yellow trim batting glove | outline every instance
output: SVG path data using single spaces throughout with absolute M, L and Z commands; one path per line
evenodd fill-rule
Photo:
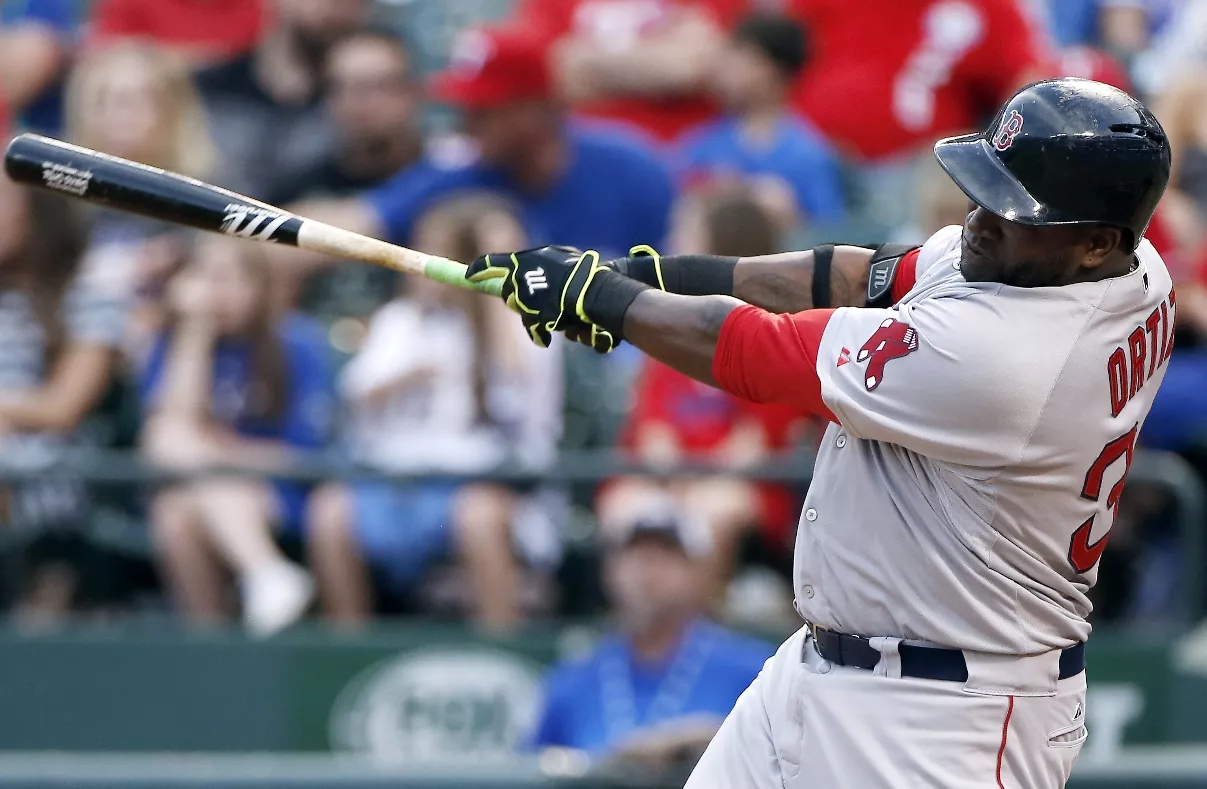
M 585 317 L 584 305 L 587 291 L 597 272 L 605 270 L 599 261 L 599 253 L 563 246 L 547 246 L 506 254 L 490 254 L 479 257 L 468 266 L 465 277 L 473 283 L 499 278 L 504 279 L 501 295 L 508 307 L 520 315 L 532 341 L 543 348 L 548 346 L 553 332 L 570 331 L 600 352 L 609 352 L 617 344 L 614 336 Z

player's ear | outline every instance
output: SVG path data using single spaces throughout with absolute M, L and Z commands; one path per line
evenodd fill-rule
M 1114 252 L 1127 252 L 1127 239 L 1125 231 L 1117 227 L 1105 225 L 1092 225 L 1086 232 L 1081 242 L 1082 260 L 1082 266 L 1086 268 L 1096 268 L 1108 260 Z

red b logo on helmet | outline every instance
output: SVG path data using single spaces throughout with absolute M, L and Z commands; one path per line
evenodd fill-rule
M 1023 124 L 1023 118 L 1017 110 L 1011 110 L 1010 114 L 1002 124 L 992 141 L 995 148 L 999 151 L 1004 151 L 1011 147 L 1015 138 L 1021 131 Z

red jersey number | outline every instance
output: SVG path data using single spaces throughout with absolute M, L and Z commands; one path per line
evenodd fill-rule
M 1081 493 L 1082 498 L 1095 502 L 1100 501 L 1106 470 L 1122 458 L 1125 464 L 1123 473 L 1108 494 L 1106 502 L 1111 511 L 1110 518 L 1112 527 L 1117 516 L 1120 499 L 1134 455 L 1138 425 L 1134 425 L 1127 433 L 1107 443 L 1098 457 L 1087 472 Z M 1096 516 L 1090 516 L 1073 534 L 1069 551 L 1069 561 L 1078 574 L 1086 574 L 1097 564 L 1107 544 L 1110 534 L 1110 529 L 1093 544 L 1089 542 Z

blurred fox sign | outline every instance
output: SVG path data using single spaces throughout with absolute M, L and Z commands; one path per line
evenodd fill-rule
M 502 651 L 472 649 L 428 651 L 400 655 L 371 666 L 344 689 L 333 708 L 330 729 L 332 745 L 337 749 L 354 751 L 383 762 L 408 763 L 435 763 L 506 760 L 513 757 L 534 728 L 540 701 L 539 668 L 521 657 Z

